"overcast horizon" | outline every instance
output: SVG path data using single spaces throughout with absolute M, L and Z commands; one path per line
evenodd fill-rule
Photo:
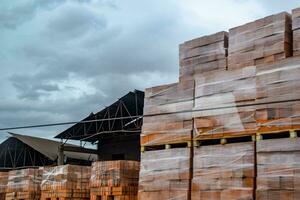
M 269 1 L 265 0 L 229 0 L 225 1 L 217 0 L 206 1 L 192 0 L 185 1 L 173 0 L 158 1 L 118 0 L 5 0 L 0 2 L 0 41 L 1 45 L 0 54 L 0 89 L 3 95 L 0 101 L 0 128 L 38 124 L 54 123 L 80 120 L 90 113 L 99 111 L 130 91 L 137 89 L 142 90 L 149 87 L 178 81 L 178 45 L 187 40 L 221 31 L 226 31 L 230 28 L 273 14 L 284 11 L 291 12 L 292 9 L 300 6 L 300 2 L 295 0 L 287 2 L 282 0 Z M 70 126 L 53 127 L 17 130 L 12 132 L 50 138 Z M 0 131 L 0 143 L 7 137 L 6 131 Z

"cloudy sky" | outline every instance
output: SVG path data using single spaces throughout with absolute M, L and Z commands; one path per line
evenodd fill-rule
M 1 93 L 0 104 L 0 128 L 6 127 L 48 123 L 62 122 L 81 119 L 92 111 L 96 112 L 131 90 L 144 88 L 177 81 L 178 73 L 178 45 L 186 40 L 224 30 L 278 12 L 287 11 L 300 6 L 299 1 L 293 0 L 199 0 L 93 0 L 0 0 L 0 89 Z M 15 132 L 47 137 L 51 137 L 67 127 L 53 127 L 28 130 L 19 130 Z M 0 135 L 0 141 L 6 137 L 6 133 L 2 131 Z

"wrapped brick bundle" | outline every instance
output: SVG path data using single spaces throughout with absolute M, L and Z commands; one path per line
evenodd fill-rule
M 194 125 L 194 139 L 208 137 L 221 138 L 224 134 L 228 135 L 237 136 L 256 132 L 255 111 L 255 107 L 254 105 L 256 97 L 256 66 L 244 67 L 246 68 L 221 72 L 215 71 L 195 76 L 195 104 L 193 109 Z
M 272 64 L 262 66 L 257 69 L 256 80 L 257 96 L 255 101 L 256 105 L 256 120 L 260 132 L 275 131 L 281 130 L 296 129 L 300 129 L 300 76 L 299 78 L 300 70 L 300 61 L 299 56 L 295 58 L 291 58 Z
M 42 170 L 40 169 L 23 169 L 21 170 L 13 170 L 9 172 L 8 183 L 7 182 L 6 195 L 6 200 L 22 199 L 26 199 L 39 200 L 40 198 L 40 186 L 42 178 Z
M 293 56 L 297 56 L 300 55 L 300 8 L 297 8 L 292 10 L 292 22 L 293 40 Z
M 140 163 L 136 161 L 128 161 L 122 160 L 120 161 L 100 161 L 92 163 L 92 174 L 90 179 L 91 197 L 92 200 L 96 200 L 100 198 L 103 199 L 107 199 L 109 200 L 111 196 L 116 200 L 136 200 L 137 198 L 138 185 L 139 175 Z
M 226 61 L 228 42 L 228 32 L 219 32 L 214 34 L 202 37 L 187 41 L 180 45 L 179 49 L 180 69 L 180 80 L 186 80 L 193 79 L 194 74 L 200 74 L 204 72 L 216 70 L 222 70 L 222 71 L 226 70 Z
M 290 14 L 284 12 L 277 14 L 273 15 L 248 23 L 244 25 L 233 28 L 229 30 L 228 68 L 229 70 L 243 67 L 248 66 L 260 65 L 261 64 L 273 62 L 284 59 L 292 55 L 292 42 L 291 19 Z
M 160 86 L 146 89 L 145 95 L 144 110 L 144 115 L 148 115 L 143 118 L 143 124 L 141 138 L 141 145 L 158 145 L 170 143 L 173 143 L 191 140 L 192 120 L 191 112 L 193 105 L 194 81 L 185 81 L 178 83 Z
M 190 148 L 176 148 L 174 149 L 161 150 L 151 151 L 147 151 L 142 154 L 141 163 L 141 167 L 139 185 L 139 200 L 159 200 L 157 199 L 166 200 L 187 200 L 189 195 L 190 164 Z
M 300 138 L 285 138 L 283 139 L 276 139 L 264 140 L 257 142 L 257 185 L 256 200 L 293 200 L 300 199 L 300 171 L 299 173 L 300 165 Z
M 40 199 L 45 200 L 49 198 L 58 198 L 81 199 L 89 199 L 89 192 L 90 194 L 89 185 L 89 181 L 91 174 L 91 168 L 88 166 L 66 165 L 61 166 L 49 167 L 44 167 L 43 172 L 43 177 L 41 185 L 42 194 Z
M 246 143 L 235 143 L 223 145 L 202 146 L 194 149 L 194 163 L 192 185 L 192 200 L 252 200 L 254 192 L 254 181 L 255 177 L 254 168 L 255 164 L 254 153 L 254 142 L 248 142 Z
M 8 178 L 8 172 L 0 172 L 0 200 L 5 200 L 6 186 L 7 188 Z

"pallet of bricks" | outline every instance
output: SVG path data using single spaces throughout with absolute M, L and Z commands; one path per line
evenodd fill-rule
M 90 180 L 90 190 L 91 200 L 136 200 L 137 198 L 138 186 L 140 163 L 136 161 L 119 160 L 121 161 L 100 161 L 92 163 L 92 172 Z
M 192 111 L 193 125 L 193 139 L 194 143 L 193 147 L 191 169 L 192 167 L 191 192 L 190 200 L 210 200 L 252 199 L 254 192 L 255 166 L 254 155 L 254 143 L 251 136 L 255 136 L 256 126 L 254 117 L 255 111 L 253 104 L 256 98 L 255 77 L 256 69 L 252 66 L 239 71 L 239 69 L 231 70 L 227 70 L 228 33 L 224 32 L 220 32 L 212 35 L 199 38 L 183 43 L 180 47 L 180 54 L 183 55 L 200 48 L 198 44 L 203 44 L 202 51 L 198 51 L 198 58 L 204 58 L 207 52 L 219 52 L 217 58 L 226 60 L 216 68 L 212 67 L 208 67 L 204 61 L 195 66 L 199 70 L 191 74 L 194 81 L 194 103 Z M 185 65 L 180 68 L 184 69 Z M 246 104 L 247 108 L 243 108 Z
M 91 173 L 91 168 L 88 166 L 66 165 L 50 167 L 44 167 L 43 172 L 43 176 L 41 184 L 41 200 L 70 200 L 74 199 L 81 200 L 87 200 L 90 198 L 89 181 Z
M 195 200 L 260 199 L 276 200 L 283 199 L 298 199 L 299 192 L 298 175 L 298 157 L 296 143 L 300 122 L 299 73 L 300 57 L 290 58 L 293 44 L 290 14 L 284 12 L 266 17 L 255 21 L 229 30 L 229 34 L 222 32 L 189 41 L 180 45 L 180 83 L 151 88 L 146 90 L 145 104 L 145 115 L 141 138 L 143 151 L 141 165 L 139 199 L 191 199 Z M 182 130 L 191 129 L 194 142 L 191 154 L 171 148 L 175 140 L 182 137 Z M 189 94 L 180 93 L 175 87 L 193 80 L 194 91 Z M 187 180 L 191 182 L 191 188 L 184 184 L 179 184 L 179 180 Z M 256 141 L 268 138 L 272 138 L 267 143 L 273 147 L 265 146 L 263 141 Z M 299 18 L 299 10 L 293 10 L 293 19 Z M 290 138 L 283 140 L 274 138 L 280 138 L 285 131 Z M 167 150 L 157 150 L 159 145 L 166 143 Z M 192 126 L 188 126 L 180 120 L 187 121 L 192 120 Z M 296 26 L 293 20 L 293 31 L 295 36 Z M 190 169 L 188 176 L 182 176 L 188 174 L 186 169 Z M 194 103 L 188 104 L 188 99 Z M 284 157 L 287 153 L 293 155 Z M 176 91 L 173 96 L 171 91 Z M 280 144 L 277 148 L 276 141 Z M 294 52 L 297 50 L 294 44 Z M 291 163 L 280 163 L 286 161 Z
M 5 200 L 6 189 L 8 180 L 8 172 L 0 172 L 0 200 Z
M 6 189 L 6 200 L 39 200 L 40 198 L 40 185 L 42 177 L 42 171 L 43 170 L 39 169 L 30 168 L 28 169 L 15 170 L 9 171 L 8 177 L 8 181 Z
M 193 106 L 193 99 L 194 81 L 187 78 L 177 83 L 160 86 L 146 89 L 145 96 L 145 100 L 143 124 L 141 138 L 141 149 L 143 153 L 141 155 L 141 167 L 139 185 L 139 200 L 175 199 L 179 199 L 183 200 L 188 199 L 190 189 L 190 174 L 191 150 L 192 132 L 192 119 L 191 110 Z
M 294 103 L 286 103 L 293 98 L 297 98 L 297 94 L 293 94 L 297 89 L 296 75 L 287 75 L 291 73 L 297 73 L 297 67 L 290 67 L 296 62 L 286 58 L 291 56 L 292 36 L 290 15 L 286 13 L 279 13 L 229 30 L 229 42 L 227 71 L 210 71 L 195 75 L 195 105 L 193 114 L 194 120 L 194 147 L 192 193 L 191 199 L 195 200 L 206 199 L 218 199 L 222 200 L 233 199 L 267 199 L 274 200 L 287 198 L 265 198 L 269 195 L 262 196 L 256 189 L 260 187 L 260 182 L 255 183 L 261 172 L 257 168 L 256 157 L 256 133 L 283 130 L 287 130 L 295 125 L 291 119 Z M 277 123 L 283 119 L 283 123 Z

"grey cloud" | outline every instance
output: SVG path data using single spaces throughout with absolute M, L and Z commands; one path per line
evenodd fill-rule
M 49 19 L 47 26 L 47 32 L 50 38 L 54 37 L 54 39 L 66 39 L 70 40 L 80 37 L 84 36 L 86 33 L 92 29 L 100 30 L 106 28 L 106 20 L 102 17 L 98 17 L 94 15 L 87 9 L 79 5 L 71 5 L 69 6 L 62 6 L 58 11 L 54 12 L 55 16 Z
M 27 76 L 15 75 L 11 77 L 11 79 L 12 85 L 17 89 L 20 98 L 37 100 L 39 97 L 44 96 L 50 93 L 51 92 L 60 90 L 59 89 L 58 85 L 46 83 L 33 76 Z
M 33 18 L 38 9 L 47 8 L 52 8 L 56 6 L 59 1 L 62 2 L 65 0 L 42 0 L 44 1 L 36 0 L 27 0 L 17 1 L 3 0 L 2 2 L 1 0 L 0 13 L 0 28 L 3 28 L 14 29 L 18 26 L 27 21 Z
M 212 27 L 208 31 L 201 26 L 192 25 L 181 16 L 181 7 L 177 6 L 176 1 L 169 0 L 165 1 L 154 0 L 154 1 L 91 0 L 24 0 L 8 5 L 8 0 L 0 5 L 0 28 L 6 28 L 6 37 L 0 37 L 1 49 L 6 60 L 0 59 L 0 86 L 4 97 L 0 101 L 0 127 L 48 123 L 64 121 L 80 120 L 91 112 L 95 112 L 110 104 L 130 90 L 139 89 L 176 81 L 178 76 L 178 44 L 195 36 L 199 36 L 212 30 L 220 31 L 218 27 Z M 67 127 L 50 127 L 52 128 L 21 130 L 21 133 L 30 133 L 42 136 L 53 135 Z M 271 12 L 282 10 L 278 4 Z M 71 96 L 75 92 L 81 92 L 79 96 Z M 265 6 L 267 1 L 263 1 Z

